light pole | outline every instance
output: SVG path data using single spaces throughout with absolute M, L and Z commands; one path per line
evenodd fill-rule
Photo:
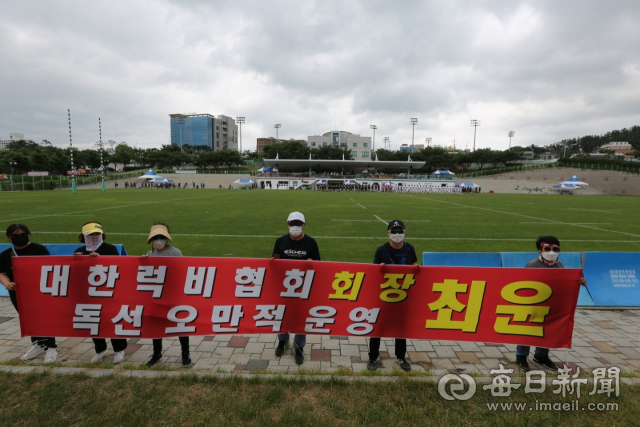
M 275 124 L 274 128 L 276 129 L 276 144 L 278 141 L 278 132 L 279 128 L 283 125 L 279 124 Z
M 375 150 L 375 132 L 377 128 L 377 126 L 375 125 L 370 125 L 370 127 L 373 131 L 372 149 L 372 152 L 376 151 Z
M 426 142 L 428 147 L 430 147 L 430 143 L 432 140 L 432 138 L 428 137 L 426 139 L 425 137 L 425 142 Z
M 242 153 L 242 135 L 241 131 L 242 127 L 242 124 L 245 123 L 245 117 L 237 117 L 236 120 L 239 124 L 239 138 L 240 136 L 239 145 L 239 151 L 241 155 Z
M 509 150 L 511 147 L 511 138 L 514 136 L 515 132 L 516 131 L 509 131 L 508 135 L 510 140 L 509 143 Z
M 412 128 L 412 148 L 411 152 L 413 152 L 414 147 L 414 143 L 415 125 L 417 124 L 418 120 L 417 118 L 411 118 Z
M 72 183 L 72 194 L 76 194 L 77 192 L 76 188 L 75 171 L 73 157 L 72 135 L 71 126 L 70 109 L 68 109 L 68 121 L 69 125 L 70 147 L 70 157 L 71 161 Z
M 101 176 L 102 180 L 101 185 L 102 192 L 106 192 L 105 181 L 104 169 L 103 156 L 103 144 L 101 134 L 101 120 L 99 117 L 99 134 L 100 138 L 99 142 L 100 148 L 100 158 L 101 172 Z
M 384 137 L 384 143 L 385 149 L 390 150 L 390 142 L 389 137 Z
M 182 144 L 183 146 L 182 139 L 182 126 L 186 121 L 187 120 L 183 117 L 181 117 L 177 119 L 177 123 L 179 124 L 180 130 L 180 145 L 181 153 L 183 149 Z
M 474 141 L 473 150 L 475 153 L 476 147 L 475 149 L 476 141 L 476 131 L 478 126 L 480 126 L 480 121 L 478 120 L 472 119 L 471 122 L 471 126 L 475 127 L 474 128 Z
M 9 162 L 11 170 L 10 179 L 11 191 L 13 191 L 13 168 L 17 163 L 12 159 L 10 159 Z

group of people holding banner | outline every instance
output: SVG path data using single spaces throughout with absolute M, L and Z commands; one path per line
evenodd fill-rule
M 18 312 L 19 305 L 17 298 L 12 266 L 12 259 L 16 257 L 50 255 L 44 246 L 30 241 L 31 232 L 27 226 L 22 224 L 11 224 L 6 230 L 6 235 L 13 246 L 0 254 L 0 283 L 7 288 L 12 303 Z M 321 256 L 317 242 L 304 232 L 306 224 L 304 215 L 299 212 L 292 212 L 287 219 L 288 233 L 277 239 L 272 254 L 273 259 L 306 260 L 321 261 Z M 390 240 L 377 248 L 373 260 L 374 264 L 418 265 L 418 259 L 414 247 L 404 240 L 407 231 L 402 220 L 391 220 L 387 226 L 387 236 Z M 119 256 L 117 248 L 105 241 L 107 237 L 101 223 L 93 221 L 84 224 L 78 237 L 80 242 L 85 244 L 74 251 L 74 256 Z M 181 251 L 173 246 L 169 228 L 165 223 L 155 223 L 151 228 L 147 241 L 151 248 L 146 255 L 152 257 L 182 257 Z M 561 268 L 565 267 L 557 260 L 561 244 L 555 236 L 539 237 L 535 244 L 540 256 L 527 264 L 526 268 Z M 51 363 L 57 361 L 57 348 L 54 337 L 31 337 L 32 346 L 21 358 L 26 361 L 32 360 L 44 353 L 44 363 Z M 406 359 L 406 339 L 395 338 L 395 356 L 397 364 L 405 371 L 411 371 L 411 365 Z M 377 370 L 381 338 L 371 337 L 369 345 L 369 360 L 366 367 L 370 370 Z M 304 347 L 306 343 L 306 334 L 296 334 L 293 341 L 293 350 L 295 361 L 300 366 L 304 361 Z M 557 371 L 557 365 L 548 357 L 549 349 L 537 347 L 535 352 L 533 361 L 547 368 Z M 95 353 L 91 361 L 97 363 L 103 360 L 109 353 L 105 338 L 93 338 Z M 118 364 L 124 359 L 127 340 L 122 338 L 111 339 L 114 354 L 113 363 Z M 524 372 L 530 370 L 527 360 L 530 350 L 528 346 L 517 346 L 516 362 Z M 188 336 L 179 337 L 182 353 L 181 362 L 184 367 L 191 367 L 191 361 Z M 162 359 L 162 339 L 153 339 L 153 354 L 145 364 L 152 367 Z M 277 335 L 278 343 L 275 350 L 276 357 L 282 357 L 289 344 L 290 338 L 288 332 Z M 583 277 L 578 283 L 586 286 L 586 281 Z

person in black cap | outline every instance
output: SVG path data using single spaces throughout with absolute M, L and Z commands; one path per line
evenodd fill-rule
M 418 261 L 414 247 L 410 244 L 403 241 L 405 236 L 405 228 L 404 223 L 400 220 L 393 220 L 388 224 L 387 233 L 390 241 L 377 248 L 374 257 L 374 264 L 417 265 Z M 396 361 L 404 371 L 411 371 L 411 365 L 405 360 L 406 348 L 406 339 L 397 338 L 395 341 L 395 351 Z M 369 345 L 369 360 L 367 364 L 367 369 L 376 371 L 381 339 L 376 337 L 371 337 Z

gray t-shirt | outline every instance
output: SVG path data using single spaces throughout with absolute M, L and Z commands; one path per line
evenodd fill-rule
M 154 250 L 147 253 L 147 256 L 152 256 L 173 257 L 179 257 L 183 256 L 180 250 L 176 248 L 170 245 L 161 251 Z
M 565 268 L 563 264 L 559 261 L 552 265 L 547 265 L 538 258 L 532 260 L 525 265 L 525 268 Z

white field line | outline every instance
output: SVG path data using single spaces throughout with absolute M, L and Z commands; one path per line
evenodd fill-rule
M 609 230 L 590 226 L 586 225 L 582 225 L 569 222 L 565 222 L 553 220 L 547 220 L 542 218 L 510 212 L 507 212 L 493 209 L 474 206 L 464 205 L 452 202 L 449 202 L 425 197 L 424 200 L 432 201 L 471 208 L 509 215 L 532 219 L 540 221 L 545 221 L 550 224 L 560 224 L 569 226 L 573 226 L 595 230 L 602 231 L 636 237 L 640 237 L 640 235 L 629 233 L 613 230 Z
M 332 221 L 347 222 L 378 222 L 378 220 L 360 220 L 342 219 L 332 219 Z
M 612 223 L 573 223 L 571 224 L 578 225 L 612 225 Z M 521 224 L 550 224 L 547 222 L 518 222 Z M 557 224 L 560 225 L 562 224 Z
M 362 205 L 358 203 L 356 204 L 364 209 L 365 209 L 367 208 Z
M 581 211 L 594 212 L 603 213 L 616 214 L 620 214 L 620 212 L 618 211 L 598 210 L 589 209 L 575 208 L 567 208 L 567 210 Z
M 409 237 L 409 240 L 440 240 L 463 241 L 517 241 L 530 242 L 531 238 L 514 239 L 498 238 L 459 238 L 455 237 L 451 238 L 437 237 Z M 228 238 L 276 238 L 281 237 L 281 234 L 275 235 L 246 235 L 224 234 L 188 234 L 172 233 L 172 236 L 191 237 L 203 237 L 207 238 L 211 237 Z M 387 236 L 320 236 L 314 235 L 313 238 L 318 239 L 340 239 L 373 240 L 385 240 Z M 631 243 L 635 244 L 640 243 L 640 240 L 621 240 L 617 241 L 611 240 L 599 240 L 563 239 L 562 242 L 585 242 L 608 243 Z M 77 231 L 68 232 L 68 231 L 37 231 L 33 234 L 63 234 L 78 235 Z M 148 233 L 119 233 L 110 231 L 108 235 L 137 236 L 148 236 Z
M 374 215 L 378 220 L 385 224 L 388 224 L 388 221 L 386 221 L 380 218 L 379 216 L 375 215 Z
M 43 215 L 39 215 L 28 217 L 22 217 L 7 219 L 0 219 L 0 222 L 9 222 L 17 220 L 21 220 L 37 218 L 53 217 L 62 216 L 73 215 L 81 213 L 93 212 L 114 209 L 124 208 L 128 207 L 146 205 L 150 204 L 165 203 L 170 203 L 175 201 L 191 199 L 198 199 L 208 197 L 220 196 L 234 194 L 239 194 L 237 193 L 223 193 L 221 194 L 216 194 L 209 196 L 197 197 L 188 197 L 169 200 L 165 200 L 133 204 L 125 205 L 113 206 L 109 207 L 86 210 L 63 213 L 55 214 Z

